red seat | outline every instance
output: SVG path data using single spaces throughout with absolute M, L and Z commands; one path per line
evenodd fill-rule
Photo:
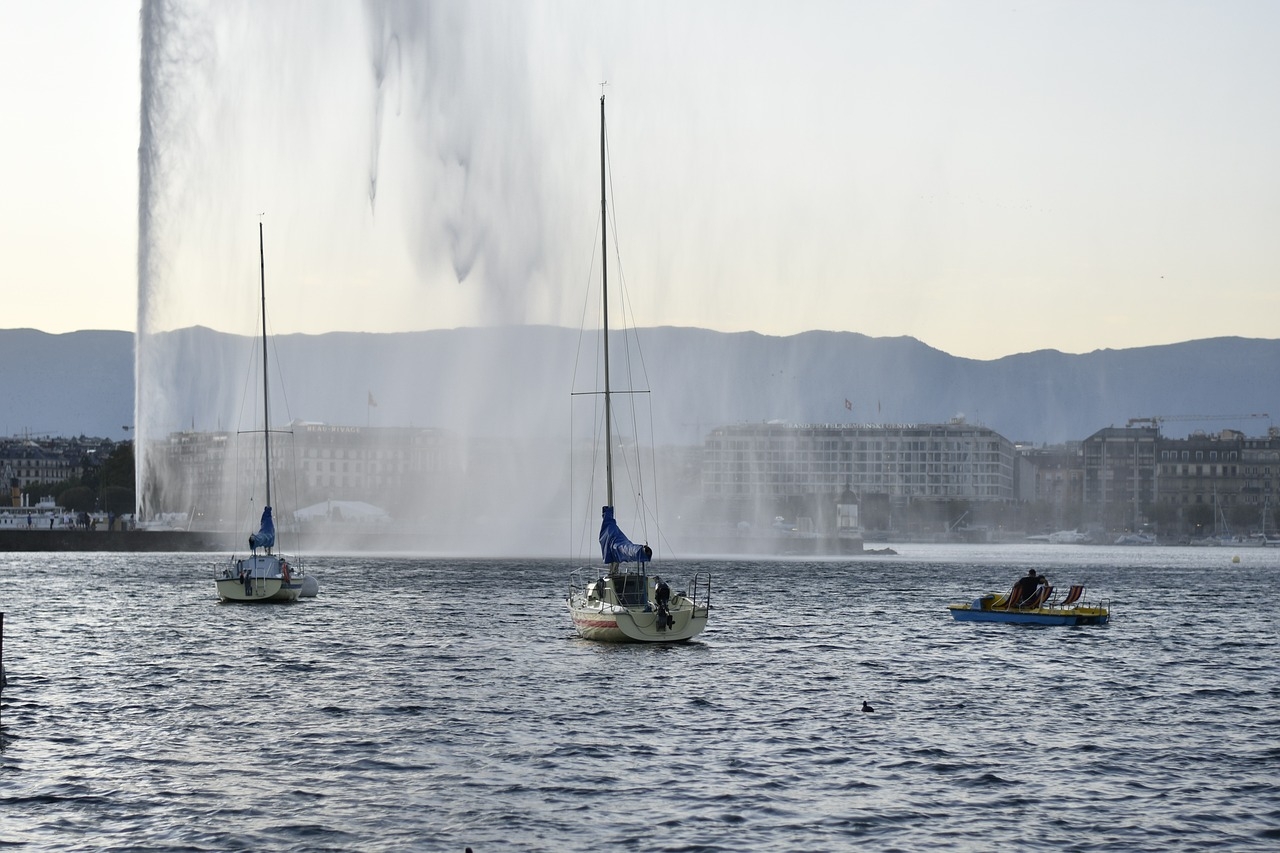
M 1041 607 L 1052 592 L 1053 587 L 1046 584 L 1039 587 L 1037 591 L 1032 594 L 1028 600 L 1023 603 L 1023 607 L 1027 609 L 1035 609 Z

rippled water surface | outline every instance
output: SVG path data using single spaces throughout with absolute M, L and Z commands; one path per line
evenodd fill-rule
M 4 654 L 9 675 L 0 722 L 0 844 L 44 850 L 561 850 L 724 851 L 1012 849 L 1271 850 L 1280 847 L 1280 671 L 1274 587 L 1280 550 L 907 545 L 898 554 L 832 562 L 678 562 L 658 569 L 677 581 L 702 568 L 714 572 L 713 611 L 709 629 L 694 643 L 671 647 L 598 645 L 575 638 L 563 601 L 568 563 L 315 557 L 308 566 L 321 580 L 320 597 L 285 606 L 218 605 L 206 555 L 0 554 L 0 610 L 6 611 Z M 1086 582 L 1085 600 L 1110 599 L 1114 619 L 1109 626 L 1069 628 L 955 623 L 944 605 L 1008 585 L 1032 565 L 1061 588 Z

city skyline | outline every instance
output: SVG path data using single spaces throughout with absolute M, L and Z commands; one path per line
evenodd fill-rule
M 994 4 L 564 4 L 452 6 L 309 4 L 302 37 L 290 37 L 288 13 L 264 12 L 241 42 L 210 26 L 214 62 L 199 67 L 198 103 L 216 106 L 183 114 L 167 145 L 222 121 L 195 151 L 212 176 L 183 161 L 183 185 L 197 189 L 174 212 L 172 324 L 246 331 L 241 290 L 256 270 L 255 220 L 266 211 L 269 263 L 286 303 L 310 306 L 276 331 L 378 331 L 526 322 L 576 326 L 580 293 L 591 273 L 592 156 L 600 81 L 606 79 L 619 227 L 636 322 L 786 336 L 815 328 L 914 338 L 956 356 L 985 359 L 1044 348 L 1079 353 L 1230 335 L 1271 338 L 1278 258 L 1266 236 L 1274 229 L 1280 113 L 1268 86 L 1280 73 L 1280 9 L 1261 3 L 1044 4 L 1014 9 Z M 136 330 L 140 3 L 68 3 L 4 5 L 0 49 L 17 130 L 0 143 L 13 191 L 0 221 L 0 249 L 8 260 L 7 328 Z M 194 23 L 247 23 L 248 4 L 185 5 Z M 271 45 L 281 79 L 252 82 L 250 53 Z M 311 106 L 327 99 L 342 107 L 340 123 Z M 375 46 L 343 34 L 356 31 L 393 36 Z

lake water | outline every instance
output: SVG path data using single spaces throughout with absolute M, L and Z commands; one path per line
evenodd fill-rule
M 276 606 L 221 605 L 215 601 L 210 555 L 0 554 L 0 610 L 6 611 L 4 653 L 10 678 L 0 718 L 0 845 L 43 850 L 168 850 L 679 851 L 987 850 L 991 849 L 1274 850 L 1280 847 L 1280 673 L 1275 586 L 1280 549 L 902 545 L 899 554 L 832 561 L 666 562 L 656 571 L 678 582 L 700 569 L 713 571 L 713 614 L 698 641 L 673 647 L 599 645 L 575 638 L 564 603 L 569 563 L 318 556 L 306 562 L 321 583 L 320 597 Z M 956 623 L 944 605 L 1008 587 L 1029 566 L 1045 572 L 1059 589 L 1085 582 L 1085 600 L 1110 599 L 1111 625 L 1073 628 Z

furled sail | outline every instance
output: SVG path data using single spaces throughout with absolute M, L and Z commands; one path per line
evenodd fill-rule
M 651 558 L 652 552 L 649 546 L 632 543 L 622 531 L 614 518 L 614 507 L 604 506 L 602 510 L 602 523 L 599 537 L 604 563 L 637 562 L 648 562 Z
M 260 528 L 258 532 L 250 535 L 249 540 L 250 549 L 255 549 L 260 547 L 269 548 L 275 544 L 275 530 L 272 515 L 272 510 L 271 506 L 265 506 L 261 517 Z

